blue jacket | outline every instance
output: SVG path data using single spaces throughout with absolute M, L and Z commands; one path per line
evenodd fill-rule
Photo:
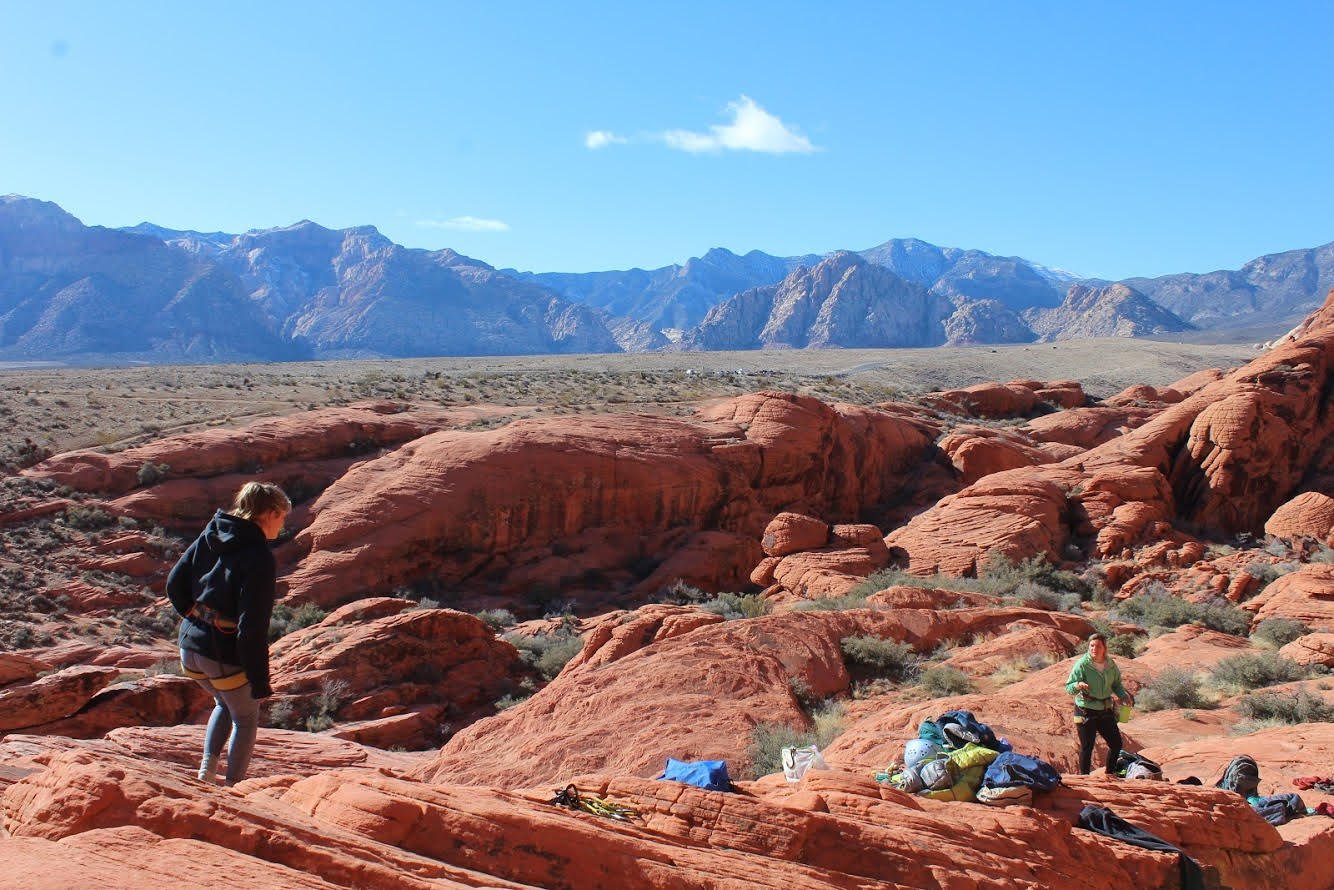
M 269 676 L 268 633 L 275 595 L 276 564 L 262 530 L 254 522 L 218 511 L 197 539 L 186 550 L 168 576 L 166 591 L 175 609 L 183 618 L 179 634 L 179 647 L 227 664 L 238 665 L 244 670 L 255 699 L 272 695 Z M 237 625 L 234 632 L 189 615 L 198 603 Z

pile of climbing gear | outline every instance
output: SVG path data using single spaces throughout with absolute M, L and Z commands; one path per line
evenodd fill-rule
M 550 804 L 584 812 L 599 816 L 625 821 L 641 818 L 640 813 L 632 807 L 605 799 L 582 795 L 574 784 L 569 784 L 563 789 L 558 789 Z

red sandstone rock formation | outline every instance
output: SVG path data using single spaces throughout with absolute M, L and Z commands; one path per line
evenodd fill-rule
M 1321 492 L 1309 491 L 1300 494 L 1278 508 L 1265 523 L 1265 534 L 1288 539 L 1306 537 L 1325 542 L 1328 546 L 1334 546 L 1334 497 Z
M 985 609 L 822 612 L 796 612 L 750 620 L 705 625 L 633 650 L 628 644 L 644 637 L 622 638 L 615 662 L 600 657 L 595 637 L 587 641 L 579 662 L 572 662 L 556 680 L 526 701 L 460 732 L 442 749 L 438 760 L 421 775 L 434 781 L 504 784 L 518 775 L 535 784 L 577 774 L 610 770 L 648 776 L 660 770 L 666 757 L 726 759 L 743 768 L 752 727 L 759 722 L 808 723 L 793 690 L 820 697 L 846 692 L 850 679 L 838 644 L 844 637 L 869 634 L 908 642 L 920 651 L 929 651 L 944 640 L 994 633 L 1018 620 L 1028 620 L 1083 637 L 1090 631 L 1086 620 L 1072 615 L 1020 608 Z
M 930 442 L 917 426 L 875 409 L 828 406 L 816 400 L 774 392 L 728 400 L 703 412 L 698 420 L 629 416 L 521 421 L 490 432 L 435 432 L 380 458 L 355 466 L 315 502 L 311 524 L 296 539 L 304 558 L 288 578 L 290 592 L 303 599 L 335 604 L 429 575 L 442 585 L 490 583 L 517 594 L 539 579 L 557 587 L 603 587 L 637 583 L 632 566 L 668 553 L 702 531 L 727 532 L 754 541 L 773 516 L 786 508 L 840 520 L 856 518 L 863 509 L 892 501 L 911 469 L 928 455 Z M 753 549 L 738 547 L 729 564 L 720 552 L 710 571 L 738 589 L 755 561 Z
M 81 491 L 121 495 L 139 486 L 138 473 L 146 463 L 169 465 L 169 478 L 204 477 L 245 472 L 246 467 L 258 466 L 271 467 L 295 462 L 314 461 L 404 442 L 447 425 L 449 413 L 443 410 L 402 412 L 392 403 L 365 403 L 342 408 L 330 408 L 261 421 L 239 429 L 214 429 L 175 436 L 112 454 L 84 451 L 58 455 L 24 472 L 34 478 L 50 478 Z
M 983 553 L 998 552 L 1011 558 L 1041 555 L 1059 561 L 1071 536 L 1096 537 L 1095 556 L 1116 556 L 1153 536 L 1168 533 L 1175 518 L 1226 531 L 1256 530 L 1308 478 L 1334 474 L 1334 324 L 1311 324 L 1302 338 L 1286 343 L 1153 416 L 1147 423 L 1056 465 L 1012 470 L 987 476 L 890 533 L 885 543 L 907 553 L 913 571 L 975 572 Z M 1334 313 L 1333 292 L 1315 319 Z
M 1334 667 L 1334 633 L 1325 632 L 1305 635 L 1282 647 L 1279 651 L 1280 655 L 1300 664 L 1311 665 L 1322 665 L 1326 667 Z
M 408 600 L 375 597 L 340 608 L 315 625 L 288 634 L 271 647 L 272 681 L 276 694 L 274 705 L 287 702 L 303 714 L 322 704 L 330 717 L 358 721 L 391 720 L 374 726 L 363 725 L 352 735 L 367 742 L 422 747 L 439 741 L 441 724 L 470 722 L 494 712 L 494 702 L 517 687 L 518 680 L 528 674 L 512 644 L 497 639 L 492 631 L 475 616 L 448 609 L 420 609 Z
M 1258 596 L 1244 603 L 1241 607 L 1255 613 L 1255 623 L 1272 618 L 1286 618 L 1299 621 L 1316 630 L 1334 630 L 1334 564 L 1308 564 L 1271 582 Z
M 1047 383 L 1030 380 L 1016 380 L 1005 383 L 984 383 L 960 389 L 936 392 L 922 398 L 924 403 L 941 410 L 965 416 L 998 419 L 1030 416 L 1040 410 L 1051 410 L 1055 408 L 1074 408 L 1086 404 L 1087 398 L 1077 381 L 1058 381 Z

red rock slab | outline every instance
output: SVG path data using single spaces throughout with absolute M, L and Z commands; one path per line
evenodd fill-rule
M 311 524 L 296 536 L 294 552 L 301 562 L 285 580 L 292 595 L 329 605 L 429 576 L 443 584 L 484 582 L 514 597 L 526 591 L 538 565 L 547 579 L 563 574 L 562 566 L 581 572 L 625 572 L 645 559 L 659 557 L 698 532 L 724 532 L 756 539 L 774 514 L 786 510 L 837 520 L 854 518 L 865 506 L 893 501 L 931 450 L 931 442 L 912 424 L 884 412 L 779 393 L 759 393 L 712 406 L 692 420 L 641 415 L 519 421 L 493 431 L 431 433 L 380 458 L 358 464 L 314 501 Z M 731 576 L 741 583 L 759 555 L 737 549 L 727 564 L 728 553 L 714 552 L 715 565 L 730 566 Z M 567 575 L 563 586 L 578 585 L 578 578 Z M 552 564 L 553 555 L 568 562 Z
M 1083 449 L 1089 449 L 1112 440 L 1141 425 L 1156 413 L 1150 409 L 1127 407 L 1091 407 L 1074 409 L 1041 416 L 1030 420 L 1021 428 L 1028 436 L 1040 442 L 1058 443 Z
M 1058 563 L 1070 530 L 1063 520 L 1067 509 L 1067 492 L 1080 477 L 1077 471 L 1059 471 L 1054 467 L 1005 471 L 989 475 L 956 494 L 948 496 L 904 526 L 889 533 L 884 540 L 892 553 L 905 553 L 908 558 L 908 569 L 916 574 L 974 575 L 993 553 L 1015 560 L 1041 554 Z
M 1280 655 L 1300 664 L 1334 666 L 1334 633 L 1326 633 L 1307 634 L 1282 647 L 1279 651 Z
M 0 873 L 4 886 L 29 890 L 67 890 L 72 887 L 103 887 L 121 890 L 160 890 L 164 887 L 179 886 L 187 875 L 190 883 L 257 888 L 334 888 L 342 885 L 329 883 L 315 875 L 233 851 L 224 846 L 186 838 L 166 838 L 136 826 L 89 830 L 57 840 L 36 837 L 0 838 Z
M 390 403 L 364 403 L 346 407 L 328 408 L 267 419 L 236 429 L 210 429 L 170 437 L 112 454 L 81 450 L 58 455 L 24 471 L 24 476 L 50 478 L 81 491 L 125 494 L 138 486 L 138 473 L 145 463 L 168 464 L 171 478 L 218 475 L 242 472 L 245 466 L 255 464 L 267 466 L 294 461 L 313 461 L 405 442 L 449 424 L 449 413 L 436 408 L 401 412 Z
M 696 608 L 653 604 L 624 614 L 615 622 L 600 622 L 588 631 L 582 651 L 563 668 L 564 672 L 573 672 L 585 667 L 598 668 L 612 663 L 653 643 L 682 636 L 705 626 L 721 623 L 723 619 L 721 615 Z
M 964 416 L 997 419 L 1024 417 L 1033 413 L 1038 404 L 1038 397 L 1032 388 L 1025 384 L 1033 381 L 1010 383 L 983 383 L 959 389 L 934 392 L 923 397 L 924 403 L 935 408 Z
M 338 683 L 345 694 L 335 716 L 356 720 L 378 717 L 387 704 L 410 705 L 447 702 L 461 718 L 480 710 L 490 713 L 492 704 L 526 672 L 513 645 L 496 638 L 493 631 L 473 615 L 449 609 L 415 608 L 361 622 L 354 616 L 398 608 L 379 599 L 364 609 L 344 608 L 314 625 L 283 637 L 270 648 L 273 688 L 284 695 L 320 696 Z
M 882 541 L 877 539 L 875 547 L 852 547 L 835 550 L 805 551 L 782 557 L 772 571 L 774 583 L 797 596 L 808 599 L 842 596 L 852 588 L 863 582 L 867 576 L 887 566 L 889 561 L 889 552 Z
M 143 594 L 138 589 L 109 589 L 81 580 L 75 580 L 49 588 L 47 595 L 63 599 L 68 608 L 76 613 L 88 613 L 102 610 L 117 609 L 140 604 L 143 600 Z
M 234 789 L 224 789 L 163 771 L 155 766 L 118 755 L 76 750 L 53 754 L 47 768 L 8 787 L 1 799 L 4 829 L 14 838 L 38 838 L 53 841 L 72 840 L 90 831 L 134 827 L 167 839 L 187 839 L 243 857 L 318 876 L 335 885 L 373 890 L 518 886 L 511 883 L 387 846 L 303 816 L 289 807 L 278 805 L 262 791 L 251 800 Z
M 128 726 L 171 726 L 201 718 L 212 711 L 215 701 L 197 682 L 181 676 L 158 675 L 112 685 L 98 692 L 73 715 L 48 723 L 25 727 L 22 732 L 29 735 L 58 735 L 73 738 L 97 738 L 116 728 Z
M 299 732 L 260 727 L 248 774 L 252 777 L 275 775 L 308 775 L 325 770 L 358 767 L 403 771 L 421 765 L 425 754 L 387 751 L 320 733 Z M 193 769 L 197 768 L 202 751 L 204 725 L 169 727 L 124 727 L 107 732 L 105 740 L 138 757 L 181 765 Z
M 79 641 L 64 641 L 52 646 L 30 651 L 26 654 L 54 667 L 67 667 L 75 665 L 92 665 L 130 669 L 148 668 L 165 661 L 179 664 L 179 650 L 176 646 L 163 643 L 150 645 L 121 646 L 117 645 L 108 646 L 91 644 Z
M 998 598 L 984 594 L 940 588 L 921 587 L 910 585 L 896 585 L 871 594 L 867 599 L 867 604 L 878 608 L 899 609 L 947 609 L 965 606 L 983 606 L 994 605 L 999 602 Z
M 1033 656 L 1042 656 L 1051 661 L 1062 661 L 1073 654 L 1081 638 L 1046 625 L 1015 622 L 1006 632 L 987 640 L 965 647 L 957 654 L 950 657 L 945 663 L 976 677 L 988 676 L 1007 664 L 1023 663 Z
M 1334 801 L 1334 796 L 1322 796 L 1318 792 L 1300 791 L 1292 785 L 1292 779 L 1302 776 L 1329 774 L 1329 765 L 1334 763 L 1334 723 L 1309 723 L 1261 730 L 1250 734 L 1219 736 L 1188 741 L 1167 747 L 1148 747 L 1142 753 L 1163 766 L 1165 777 L 1173 781 L 1194 775 L 1210 786 L 1220 778 L 1227 764 L 1235 755 L 1247 754 L 1255 758 L 1260 767 L 1260 795 L 1297 792 L 1313 806 L 1315 801 L 1326 799 Z
M 821 697 L 847 692 L 850 680 L 839 644 L 847 636 L 871 635 L 908 642 L 919 651 L 930 651 L 943 640 L 989 633 L 1023 619 L 1087 634 L 1088 622 L 1075 616 L 1018 608 L 994 609 L 798 612 L 706 625 L 633 651 L 610 664 L 569 670 L 524 702 L 461 730 L 442 748 L 433 764 L 415 774 L 430 781 L 495 785 L 514 783 L 522 775 L 531 783 L 557 781 L 566 776 L 608 771 L 641 776 L 657 775 L 667 758 L 728 760 L 737 776 L 749 767 L 747 750 L 756 723 L 773 722 L 805 727 L 809 722 L 793 690 Z
M 1334 631 L 1334 564 L 1306 564 L 1300 568 L 1271 582 L 1256 597 L 1242 604 L 1242 608 L 1255 613 L 1255 623 L 1272 618 L 1287 618 L 1299 621 L 1315 630 Z
M 614 887 L 807 887 L 966 886 L 980 888 L 1066 886 L 1084 871 L 1083 886 L 1116 886 L 1115 881 L 1148 881 L 1154 887 L 1176 867 L 1170 858 L 1135 852 L 1107 857 L 1099 839 L 1037 813 L 978 812 L 966 831 L 958 830 L 958 813 L 942 806 L 936 815 L 912 801 L 886 800 L 867 779 L 830 788 L 840 777 L 822 775 L 808 797 L 828 798 L 830 813 L 745 795 L 709 792 L 676 783 L 619 778 L 600 781 L 590 790 L 637 808 L 644 826 L 559 813 L 515 814 L 506 806 L 513 798 L 499 793 L 461 794 L 459 789 L 436 785 L 429 798 L 406 782 L 367 776 L 352 786 L 327 776 L 290 787 L 283 799 L 322 820 L 426 855 L 456 861 L 468 851 L 516 847 L 500 864 L 506 878 L 543 886 Z M 411 817 L 388 820 L 376 814 L 400 811 L 411 800 Z M 531 848 L 544 851 L 545 861 L 523 853 Z M 1038 842 L 1046 854 L 1037 860 L 1030 852 Z M 601 855 L 596 863 L 589 862 L 589 850 Z M 467 840 L 451 848 L 450 837 Z
M 64 669 L 26 684 L 8 686 L 0 691 L 0 732 L 36 726 L 69 716 L 79 710 L 99 691 L 114 681 L 120 674 L 119 669 L 93 666 L 78 666 Z
M 957 432 L 944 438 L 939 444 L 957 471 L 963 484 L 971 484 L 984 477 L 1001 471 L 1056 462 L 1057 457 L 1041 448 L 1018 441 L 1014 438 L 997 435 L 981 435 Z
M 1300 494 L 1279 507 L 1265 523 L 1265 534 L 1290 539 L 1298 537 L 1307 537 L 1323 541 L 1334 547 L 1334 498 L 1322 492 L 1308 491 Z
M 48 669 L 51 665 L 25 654 L 9 652 L 0 653 L 0 687 L 19 682 L 25 682 L 36 678 L 39 672 Z
M 1245 638 L 1233 636 L 1194 625 L 1183 625 L 1169 632 L 1151 639 L 1142 652 L 1133 660 L 1136 670 L 1155 675 L 1165 669 L 1173 667 L 1201 670 L 1212 668 L 1225 659 L 1256 651 Z M 1122 664 L 1122 659 L 1117 658 L 1118 664 Z
M 820 549 L 825 546 L 829 538 L 830 528 L 828 524 L 816 518 L 790 512 L 783 512 L 774 517 L 765 529 L 761 543 L 765 554 L 772 557 L 783 557 L 799 551 Z

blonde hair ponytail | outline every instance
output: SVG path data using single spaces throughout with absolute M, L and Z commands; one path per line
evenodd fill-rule
M 268 512 L 288 513 L 291 508 L 290 499 L 277 484 L 251 481 L 242 486 L 235 496 L 230 513 L 241 518 L 252 520 Z

